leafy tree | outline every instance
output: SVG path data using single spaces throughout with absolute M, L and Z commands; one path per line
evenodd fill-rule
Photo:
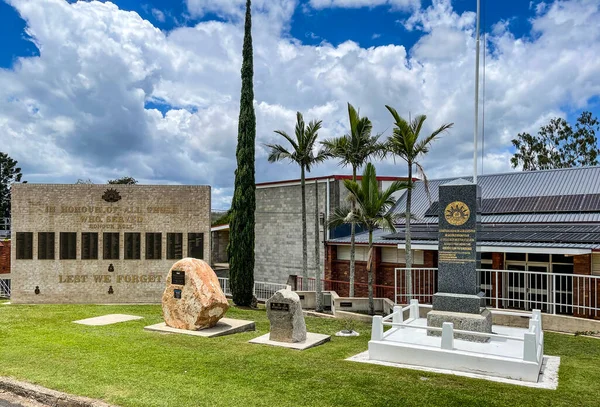
M 379 136 L 371 136 L 372 124 L 370 120 L 366 117 L 360 117 L 358 111 L 348 102 L 348 114 L 350 126 L 350 132 L 342 137 L 326 140 L 322 142 L 328 155 L 340 160 L 339 165 L 346 166 L 350 165 L 352 168 L 352 179 L 355 183 L 357 179 L 357 171 L 371 156 L 382 155 L 385 146 L 378 142 Z M 351 244 L 349 277 L 350 287 L 350 297 L 354 297 L 355 255 L 355 225 L 351 223 Z M 352 209 L 355 202 L 351 201 Z
M 232 214 L 231 210 L 229 210 L 219 216 L 212 222 L 212 226 L 222 225 L 229 224 L 231 220 L 231 214 Z
M 600 151 L 595 131 L 600 131 L 600 123 L 596 117 L 592 117 L 591 112 L 583 111 L 577 121 L 574 129 L 564 118 L 554 118 L 546 125 L 541 127 L 537 135 L 532 136 L 528 133 L 519 133 L 512 143 L 516 150 L 510 161 L 513 168 L 520 166 L 526 171 L 598 165 L 598 158 Z
M 127 176 L 125 176 L 120 178 L 112 180 L 108 180 L 107 184 L 117 184 L 134 185 L 138 183 L 138 182 L 135 178 Z
M 245 31 L 243 49 L 241 75 L 242 82 L 238 128 L 238 141 L 236 153 L 237 167 L 235 174 L 234 192 L 231 209 L 230 236 L 228 251 L 230 270 L 230 281 L 233 300 L 236 305 L 250 306 L 253 298 L 254 275 L 255 221 L 255 154 L 256 120 L 253 103 L 254 99 L 253 82 L 253 52 L 251 30 L 251 0 L 246 0 Z
M 21 168 L 17 167 L 18 162 L 10 157 L 6 153 L 0 152 L 0 217 L 11 217 L 11 184 L 21 182 L 22 177 Z
M 327 158 L 327 154 L 322 150 L 314 153 L 315 146 L 318 138 L 318 132 L 322 125 L 322 121 L 311 121 L 306 127 L 302 114 L 297 111 L 297 120 L 295 128 L 295 140 L 284 131 L 280 130 L 274 132 L 285 138 L 293 148 L 289 150 L 278 144 L 264 144 L 270 150 L 268 161 L 272 163 L 277 161 L 288 160 L 299 165 L 301 170 L 301 194 L 302 216 L 303 272 L 303 289 L 307 290 L 308 276 L 307 229 L 305 189 L 305 172 L 310 172 L 313 165 L 323 162 Z
M 79 179 L 74 183 L 78 185 L 84 184 L 88 184 L 89 185 L 94 184 L 92 180 L 88 178 L 87 180 L 81 179 Z M 110 180 L 108 183 L 110 184 L 111 183 Z M 116 183 L 114 182 L 112 182 L 112 183 Z
M 355 202 L 355 208 L 337 208 L 329 221 L 330 225 L 335 226 L 345 223 L 355 223 L 364 226 L 369 232 L 369 246 L 367 263 L 368 283 L 369 313 L 374 315 L 373 284 L 373 232 L 377 227 L 395 231 L 394 216 L 390 210 L 395 203 L 395 199 L 391 196 L 397 191 L 408 188 L 408 183 L 396 181 L 384 191 L 379 190 L 375 168 L 372 163 L 368 163 L 364 170 L 361 182 L 349 180 L 344 180 L 344 184 L 352 196 Z
M 412 259 L 411 236 L 410 226 L 411 224 L 411 206 L 413 179 L 413 166 L 415 166 L 420 176 L 423 180 L 427 189 L 427 177 L 419 161 L 421 157 L 427 154 L 432 143 L 435 140 L 444 132 L 452 127 L 453 123 L 445 124 L 440 127 L 424 138 L 420 138 L 422 128 L 426 119 L 426 115 L 418 115 L 413 119 L 408 121 L 401 117 L 393 107 L 385 105 L 392 115 L 395 122 L 394 125 L 393 133 L 389 138 L 387 144 L 387 149 L 392 155 L 397 156 L 406 161 L 408 168 L 408 185 L 405 215 L 405 264 L 407 269 L 412 268 Z M 409 289 L 409 299 L 411 298 L 412 290 L 412 283 L 411 274 L 409 271 L 407 282 Z

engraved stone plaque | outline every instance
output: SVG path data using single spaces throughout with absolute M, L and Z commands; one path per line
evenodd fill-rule
M 289 312 L 289 304 L 285 303 L 276 303 L 274 302 L 270 304 L 270 309 L 274 311 L 282 311 Z

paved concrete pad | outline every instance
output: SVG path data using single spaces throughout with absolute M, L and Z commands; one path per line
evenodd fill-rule
M 127 321 L 143 319 L 143 317 L 123 314 L 110 314 L 102 316 L 96 317 L 75 321 L 72 321 L 75 323 L 92 326 L 101 326 L 113 324 Z
M 167 333 L 183 334 L 202 337 L 208 337 L 208 338 L 221 336 L 255 330 L 255 322 L 253 321 L 242 320 L 226 318 L 222 318 L 214 327 L 196 331 L 192 330 L 188 330 L 173 328 L 168 326 L 164 323 L 165 322 L 145 327 L 145 330 Z
M 365 351 L 345 360 L 349 361 L 374 364 L 386 366 L 430 372 L 460 376 L 487 380 L 491 381 L 528 387 L 555 390 L 558 386 L 558 372 L 560 364 L 560 357 L 554 356 L 544 356 L 540 373 L 539 378 L 537 383 L 486 375 L 482 374 L 477 374 L 452 370 L 440 369 L 397 363 L 372 360 L 369 359 L 369 352 Z
M 273 341 L 269 340 L 270 333 L 261 336 L 253 339 L 249 341 L 249 343 L 269 345 L 282 347 L 299 350 L 303 350 L 320 345 L 330 340 L 330 335 L 319 334 L 307 332 L 306 336 L 306 340 L 302 341 L 303 342 L 292 343 Z

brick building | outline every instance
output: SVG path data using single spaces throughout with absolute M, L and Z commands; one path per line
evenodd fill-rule
M 486 175 L 477 178 L 482 192 L 480 212 L 481 227 L 478 233 L 478 250 L 481 254 L 481 287 L 490 306 L 523 309 L 539 308 L 544 311 L 571 315 L 600 317 L 600 278 L 594 277 L 600 274 L 600 167 L 582 168 Z M 430 200 L 423 182 L 417 182 L 413 190 L 412 210 L 415 218 L 411 223 L 413 257 L 412 288 L 408 290 L 405 271 L 394 271 L 405 266 L 405 235 L 403 218 L 397 221 L 395 233 L 378 229 L 375 233 L 375 282 L 377 295 L 393 298 L 395 286 L 397 293 L 405 294 L 409 291 L 422 301 L 428 302 L 436 291 L 436 270 L 426 270 L 437 267 L 437 242 L 438 187 L 454 179 L 429 180 Z M 349 235 L 328 240 L 325 268 L 325 277 L 341 295 L 347 295 L 349 259 Z M 368 235 L 364 233 L 357 235 L 356 291 L 360 296 L 366 293 L 366 262 Z M 392 211 L 399 214 L 405 211 L 406 198 L 403 194 Z
M 302 276 L 302 221 L 300 180 L 261 183 L 256 185 L 255 264 L 254 280 L 278 283 L 286 283 L 290 275 Z M 324 227 L 324 221 L 336 207 L 349 205 L 346 200 L 347 196 L 343 181 L 351 176 L 333 175 L 324 177 L 310 178 L 306 179 L 307 244 L 308 248 L 308 268 L 309 276 L 315 277 L 315 182 L 318 187 L 319 240 L 320 260 L 322 266 L 324 259 L 324 239 L 348 234 L 350 229 L 347 225 L 331 231 Z M 381 187 L 385 188 L 394 181 L 404 179 L 397 177 L 377 177 Z
M 11 240 L 0 240 L 0 274 L 10 274 L 11 257 L 10 259 L 11 247 Z
M 210 263 L 211 259 L 210 216 L 210 186 L 112 185 L 38 185 L 29 183 L 12 185 L 12 248 L 11 252 L 12 272 L 12 303 L 136 303 L 159 302 L 165 286 L 165 277 L 172 264 L 183 257 L 201 258 Z

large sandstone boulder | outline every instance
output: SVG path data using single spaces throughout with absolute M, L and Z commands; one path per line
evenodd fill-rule
M 306 340 L 306 327 L 299 296 L 294 291 L 283 289 L 276 292 L 266 303 L 267 315 L 270 322 L 270 334 L 269 339 L 273 341 L 293 343 L 302 342 Z
M 184 258 L 173 265 L 167 276 L 167 285 L 162 298 L 162 305 L 163 315 L 166 325 L 175 328 L 189 330 L 199 330 L 212 327 L 223 317 L 229 306 L 226 298 L 220 286 L 217 276 L 209 265 L 204 261 L 192 258 Z

